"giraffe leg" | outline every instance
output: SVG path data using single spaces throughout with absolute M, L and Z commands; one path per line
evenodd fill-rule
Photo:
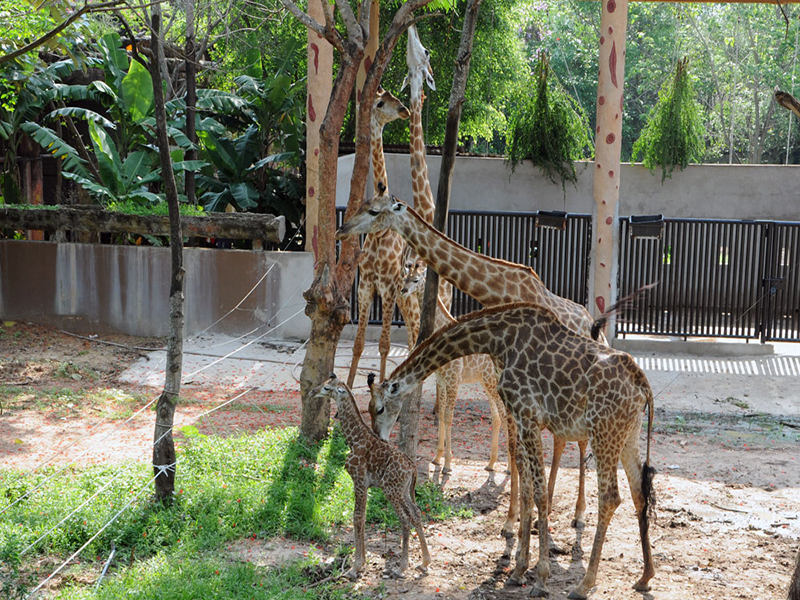
M 380 381 L 385 380 L 387 360 L 391 344 L 391 325 L 394 311 L 396 295 L 395 290 L 386 290 L 382 295 L 382 326 L 379 344 L 380 360 Z
M 427 568 L 431 561 L 431 559 L 424 532 L 421 512 L 414 499 L 415 491 L 413 487 L 406 491 L 404 500 L 407 510 L 409 516 L 409 520 L 416 530 L 420 544 L 422 556 L 422 562 L 417 568 L 420 572 L 427 573 Z
M 643 557 L 644 568 L 642 577 L 633 585 L 634 589 L 638 591 L 649 591 L 650 587 L 649 582 L 655 573 L 649 536 L 648 504 L 652 499 L 645 496 L 646 490 L 650 488 L 650 484 L 643 485 L 645 477 L 652 477 L 651 467 L 646 464 L 643 469 L 642 463 L 639 457 L 638 439 L 641 426 L 634 428 L 623 449 L 621 458 L 628 480 L 638 520 Z
M 586 508 L 585 491 L 586 459 L 586 452 L 588 440 L 583 440 L 578 442 L 579 450 L 579 487 L 574 516 L 571 526 L 577 529 L 583 529 L 585 526 L 585 512 Z
M 347 383 L 348 387 L 352 388 L 356 375 L 361 354 L 362 354 L 365 344 L 366 329 L 368 324 L 369 312 L 374 290 L 372 283 L 362 278 L 359 284 L 358 291 L 358 314 L 359 312 L 357 331 L 353 347 L 353 354 L 350 366 Z
M 496 398 L 493 391 L 484 386 L 486 392 L 488 396 L 489 400 L 492 418 L 492 444 L 490 454 L 490 462 L 484 469 L 491 472 L 495 470 L 495 463 L 497 462 L 499 449 L 499 438 L 502 421 L 500 410 L 498 404 L 499 398 Z
M 445 461 L 442 473 L 451 473 L 451 461 L 453 456 L 452 447 L 452 429 L 454 409 L 460 384 L 460 376 L 457 380 L 453 380 L 448 382 L 445 398 L 446 398 L 444 410 L 445 416 Z
M 446 425 L 445 420 L 445 411 L 439 410 L 437 415 L 438 429 L 438 434 L 437 451 L 432 463 L 436 465 L 440 465 L 445 452 Z M 436 378 L 437 400 L 439 396 L 446 397 L 447 387 L 443 374 L 437 373 Z
M 348 579 L 355 580 L 363 569 L 366 561 L 365 552 L 365 523 L 366 519 L 367 487 L 361 484 L 356 484 L 354 479 L 354 494 L 355 498 L 354 517 L 355 555 L 353 566 L 345 575 Z
M 511 414 L 506 412 L 508 455 L 508 463 L 511 471 L 510 482 L 510 493 L 509 508 L 506 520 L 501 531 L 501 535 L 506 539 L 506 549 L 503 556 L 509 558 L 515 541 L 514 534 L 514 526 L 519 518 L 520 508 L 519 475 L 517 452 L 518 441 L 516 424 Z
M 420 311 L 419 302 L 415 294 L 405 296 L 397 293 L 396 300 L 407 329 L 408 346 L 409 352 L 413 349 L 418 336 L 420 321 Z
M 548 482 L 548 504 L 552 511 L 552 504 L 556 480 L 560 464 L 560 461 L 566 446 L 566 440 L 554 435 L 553 438 L 553 453 Z
M 583 600 L 587 598 L 589 591 L 595 583 L 603 545 L 609 524 L 616 509 L 621 502 L 619 493 L 616 468 L 620 455 L 619 444 L 612 444 L 608 448 L 601 442 L 593 445 L 597 463 L 598 491 L 598 521 L 590 557 L 584 577 L 580 584 L 569 593 L 568 598 Z

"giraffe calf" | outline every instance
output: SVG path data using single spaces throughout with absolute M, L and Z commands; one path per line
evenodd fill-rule
M 315 396 L 335 399 L 337 406 L 336 418 L 340 421 L 342 432 L 351 451 L 344 465 L 353 480 L 355 501 L 354 514 L 355 558 L 353 566 L 344 576 L 355 580 L 363 569 L 365 562 L 365 531 L 367 492 L 370 487 L 381 488 L 396 512 L 402 528 L 402 555 L 398 569 L 390 572 L 394 577 L 401 577 L 408 565 L 409 538 L 411 524 L 416 529 L 421 546 L 422 562 L 418 569 L 424 573 L 431 561 L 422 526 L 421 513 L 414 499 L 417 473 L 416 466 L 412 460 L 393 445 L 379 438 L 364 421 L 349 388 L 332 373 L 330 379 L 315 392 Z

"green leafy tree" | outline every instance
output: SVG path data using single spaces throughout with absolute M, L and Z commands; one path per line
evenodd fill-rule
M 523 160 L 529 159 L 553 181 L 559 180 L 564 186 L 566 181 L 577 182 L 577 176 L 573 162 L 586 157 L 590 144 L 587 121 L 579 105 L 561 87 L 553 73 L 547 53 L 541 52 L 529 87 L 521 90 L 510 119 L 508 135 L 508 160 L 513 170 Z
M 663 85 L 658 102 L 651 112 L 648 122 L 633 148 L 633 161 L 641 155 L 643 164 L 652 171 L 657 167 L 662 168 L 662 182 L 671 175 L 676 166 L 682 170 L 691 162 L 701 160 L 705 151 L 704 138 L 705 132 L 702 121 L 702 110 L 696 99 L 691 79 L 688 70 L 688 59 L 684 58 L 677 63 L 674 76 Z

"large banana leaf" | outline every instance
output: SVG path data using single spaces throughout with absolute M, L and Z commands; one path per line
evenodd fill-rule
M 197 105 L 198 109 L 213 111 L 218 111 L 223 113 L 232 114 L 236 113 L 247 107 L 248 101 L 235 94 L 220 90 L 210 89 L 201 89 L 197 91 Z
M 102 36 L 98 44 L 99 49 L 103 58 L 103 64 L 112 81 L 118 86 L 128 70 L 129 64 L 129 60 L 126 51 L 121 48 L 122 44 L 120 36 L 116 33 L 109 33 Z
M 108 188 L 76 173 L 64 171 L 63 176 L 76 182 L 82 186 L 88 193 L 104 204 L 116 200 L 117 198 Z
M 154 104 L 153 95 L 152 80 L 147 70 L 137 61 L 132 61 L 127 75 L 123 78 L 121 86 L 122 96 L 126 108 L 134 122 L 140 122 L 149 116 Z
M 285 152 L 268 156 L 258 161 L 252 165 L 247 169 L 248 172 L 257 170 L 271 163 L 277 163 L 285 161 L 291 159 L 294 155 L 290 152 Z
M 125 187 L 122 177 L 122 164 L 115 143 L 102 127 L 91 121 L 89 123 L 89 131 L 98 165 L 98 169 L 103 183 L 113 194 L 118 195 L 126 192 Z
M 89 109 L 71 106 L 54 110 L 47 115 L 47 118 L 54 118 L 59 116 L 64 117 L 68 116 L 88 121 L 92 121 L 105 128 L 113 129 L 117 128 L 115 124 L 98 113 Z
M 77 151 L 70 145 L 62 140 L 53 130 L 31 122 L 28 122 L 21 125 L 21 129 L 39 144 L 44 150 L 49 152 L 56 157 L 62 159 L 62 166 L 65 171 L 69 171 L 83 177 L 87 177 L 88 173 L 85 167 L 85 161 L 79 156 Z

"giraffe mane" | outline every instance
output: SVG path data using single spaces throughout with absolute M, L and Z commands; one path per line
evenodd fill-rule
M 409 212 L 432 230 L 436 236 L 451 243 L 461 246 L 468 254 L 480 257 L 481 260 L 486 260 L 491 262 L 529 271 L 540 283 L 541 279 L 536 271 L 530 267 L 502 259 L 480 254 L 454 241 L 445 234 L 426 222 L 413 207 L 406 202 L 392 195 L 391 197 L 396 201 L 401 202 L 406 205 Z

